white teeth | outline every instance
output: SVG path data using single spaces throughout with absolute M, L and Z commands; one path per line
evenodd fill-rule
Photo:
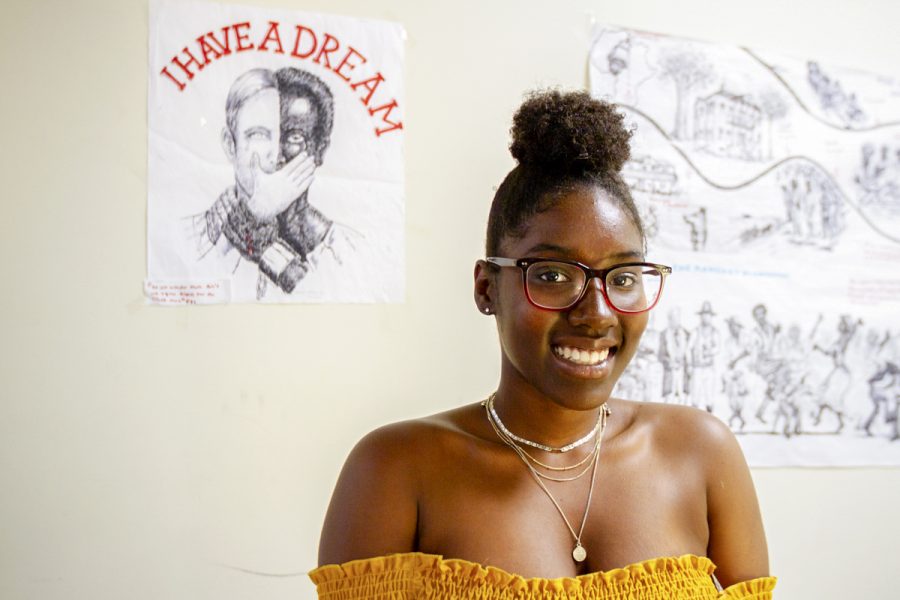
M 553 346 L 554 352 L 559 356 L 567 360 L 584 365 L 597 365 L 605 361 L 609 353 L 609 349 L 605 348 L 601 350 L 580 350 L 576 348 L 560 346 Z

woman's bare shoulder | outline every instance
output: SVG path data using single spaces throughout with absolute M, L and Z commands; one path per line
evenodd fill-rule
M 475 443 L 478 434 L 469 430 L 477 404 L 442 413 L 382 426 L 365 435 L 355 446 L 345 462 L 334 491 L 325 520 L 319 550 L 319 565 L 340 563 L 356 559 L 414 550 L 421 492 L 426 481 L 434 472 L 438 472 L 447 454 L 462 449 L 462 445 Z
M 479 419 L 483 419 L 483 413 L 479 404 L 475 403 L 424 417 L 397 422 L 382 426 L 370 432 L 359 441 L 350 455 L 350 459 L 359 460 L 394 463 L 398 462 L 408 467 L 435 459 L 434 454 L 444 453 L 459 444 L 473 443 L 484 438 L 485 426 Z
M 650 402 L 637 402 L 619 401 L 629 406 L 633 416 L 633 426 L 646 434 L 650 434 L 662 450 L 679 454 L 686 453 L 703 457 L 710 457 L 710 453 L 719 450 L 738 449 L 733 433 L 719 418 L 703 410 L 687 406 Z
M 717 565 L 717 577 L 724 585 L 768 575 L 768 555 L 758 503 L 751 475 L 742 451 L 734 434 L 722 421 L 713 415 L 695 408 L 655 403 L 638 403 L 634 408 L 634 427 L 642 429 L 654 439 L 659 455 L 665 456 L 671 465 L 699 476 L 704 486 L 709 537 L 707 554 Z

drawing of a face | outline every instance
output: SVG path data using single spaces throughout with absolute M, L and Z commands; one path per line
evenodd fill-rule
M 760 326 L 764 326 L 767 321 L 767 312 L 766 307 L 760 304 L 755 306 L 752 310 L 752 315 L 754 319 Z
M 315 106 L 308 97 L 286 95 L 282 98 L 281 107 L 280 147 L 279 166 L 289 161 L 304 151 L 311 152 L 314 145 L 313 132 L 319 116 Z
M 279 154 L 279 112 L 280 104 L 278 92 L 273 88 L 266 88 L 248 98 L 240 108 L 237 117 L 235 131 L 232 132 L 234 142 L 232 159 L 237 183 L 248 196 L 253 194 L 255 182 L 252 165 L 255 155 L 258 159 L 260 168 L 268 173 L 275 170 Z
M 303 151 L 314 157 L 316 166 L 322 166 L 325 152 L 329 145 L 334 119 L 334 100 L 331 92 L 325 83 L 312 73 L 292 67 L 285 67 L 274 73 L 281 98 L 281 161 L 286 162 L 292 159 Z
M 671 329 L 675 330 L 679 328 L 681 320 L 680 311 L 676 308 L 672 308 L 668 314 L 668 323 Z

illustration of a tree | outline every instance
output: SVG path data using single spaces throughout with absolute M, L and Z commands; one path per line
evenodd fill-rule
M 789 108 L 783 97 L 777 92 L 771 89 L 767 89 L 760 94 L 758 98 L 758 104 L 763 112 L 768 117 L 768 158 L 772 158 L 773 152 L 773 145 L 772 122 L 777 119 L 782 119 L 788 114 Z
M 663 53 L 660 60 L 661 74 L 673 81 L 676 93 L 676 102 L 675 125 L 672 134 L 675 139 L 685 139 L 688 134 L 689 91 L 699 85 L 708 82 L 713 76 L 713 68 L 699 52 L 682 48 L 671 48 Z

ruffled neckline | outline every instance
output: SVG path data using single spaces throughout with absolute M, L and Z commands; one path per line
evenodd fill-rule
M 342 564 L 325 565 L 310 572 L 309 576 L 316 585 L 328 584 L 343 580 L 374 576 L 382 577 L 391 574 L 399 578 L 429 577 L 465 581 L 472 585 L 484 585 L 494 588 L 508 588 L 512 592 L 529 594 L 553 591 L 571 593 L 589 589 L 633 587 L 651 583 L 655 584 L 695 577 L 710 577 L 716 568 L 710 558 L 689 554 L 673 557 L 653 558 L 605 571 L 601 571 L 570 577 L 547 578 L 533 577 L 527 578 L 493 566 L 486 566 L 463 559 L 445 558 L 441 555 L 410 552 L 350 561 Z M 742 597 L 771 590 L 775 584 L 775 577 L 764 577 L 731 585 L 719 598 Z

